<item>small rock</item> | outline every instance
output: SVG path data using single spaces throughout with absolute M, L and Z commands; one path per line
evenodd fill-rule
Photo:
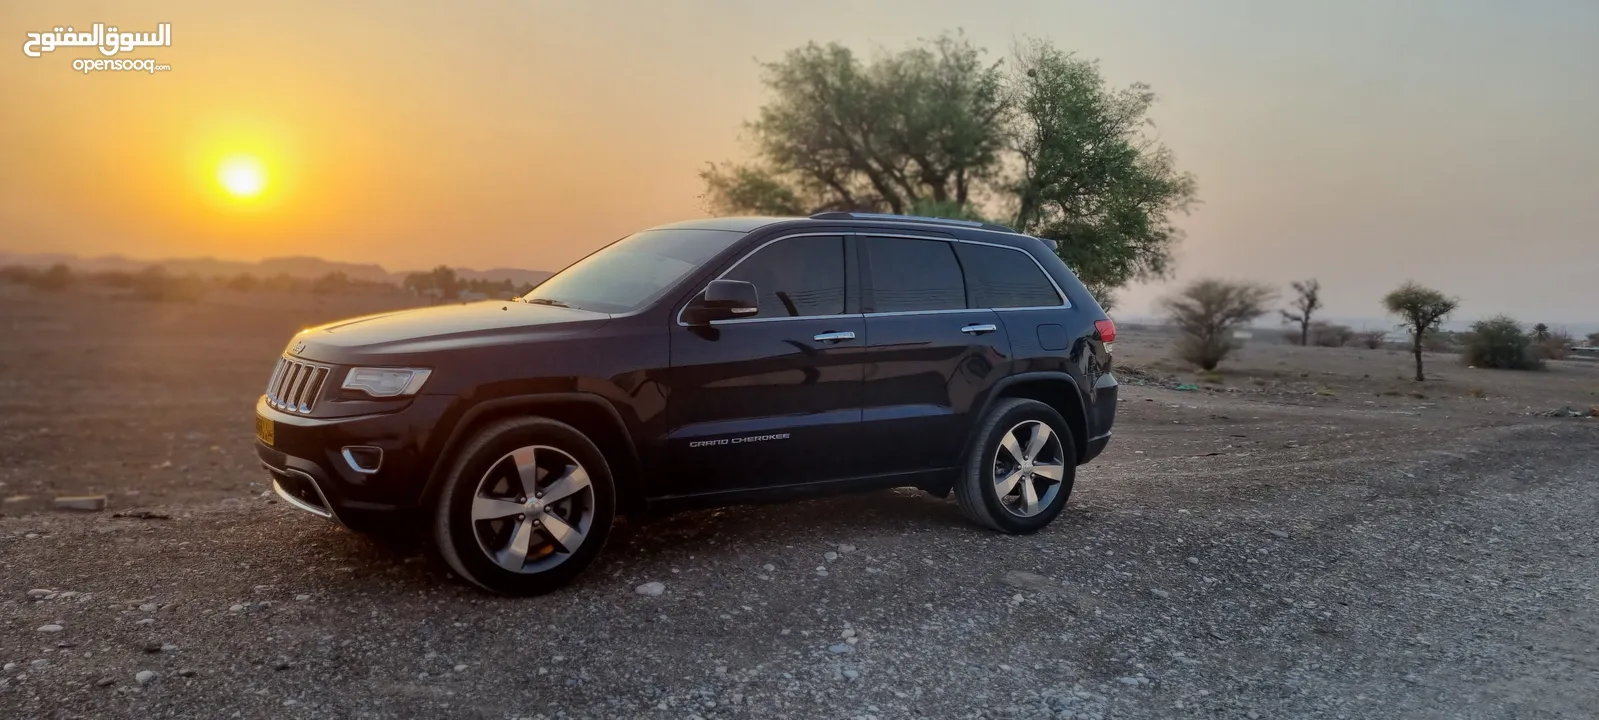
M 113 677 L 106 676 L 99 679 L 94 683 L 98 687 L 106 687 L 114 684 L 115 680 Z
M 463 672 L 467 670 L 468 666 L 464 664 L 458 664 L 453 667 L 453 671 L 458 672 Z
M 1135 677 L 1128 676 L 1119 678 L 1118 680 L 1121 684 L 1129 686 L 1135 686 L 1139 684 L 1139 680 Z
M 64 510 L 90 512 L 97 512 L 105 509 L 107 502 L 106 495 L 93 495 L 91 496 L 63 496 L 54 498 L 54 506 L 56 510 Z
M 775 565 L 769 563 L 762 566 L 762 569 L 768 572 L 775 572 Z
M 311 596 L 308 594 L 299 594 L 295 596 L 295 600 L 302 602 L 310 600 Z
M 824 554 L 824 558 L 828 561 L 833 561 L 837 560 L 839 556 L 836 552 L 829 551 Z
M 845 678 L 852 680 L 859 678 L 860 674 L 857 670 L 851 669 L 845 669 L 842 673 Z
M 1285 539 L 1289 537 L 1289 533 L 1285 531 L 1274 529 L 1266 531 L 1267 533 L 1278 538 L 1282 538 Z
M 148 670 L 140 670 L 135 675 L 135 679 L 138 684 L 142 686 L 147 685 L 152 682 L 158 677 L 155 672 Z
M 48 667 L 50 663 L 47 659 L 35 659 L 29 665 L 36 670 L 40 670 Z
M 158 610 L 158 605 L 151 603 L 147 603 L 139 606 L 139 610 L 143 612 L 152 612 Z
M 855 637 L 857 633 L 853 628 L 847 628 L 841 632 L 840 637 L 846 639 Z
M 154 618 L 143 618 L 139 620 L 134 623 L 138 625 L 148 626 L 152 625 L 156 622 Z
M 28 597 L 35 600 L 47 598 L 49 596 L 55 594 L 54 591 L 47 589 L 32 589 L 27 592 Z
M 178 648 L 175 644 L 165 643 L 161 645 L 160 651 L 164 652 L 168 652 L 168 653 L 176 651 Z
M 47 624 L 37 628 L 37 632 L 46 633 L 57 633 L 61 632 L 65 629 L 62 625 L 56 624 Z
M 845 545 L 840 545 L 838 549 L 840 553 L 849 553 L 855 551 L 857 547 L 847 544 L 843 544 Z
M 1199 559 L 1191 556 L 1185 559 L 1188 564 L 1192 564 L 1196 565 L 1199 564 Z
M 844 654 L 853 652 L 854 648 L 848 644 L 841 643 L 833 645 L 828 648 L 831 653 L 836 654 Z
M 294 667 L 294 664 L 290 661 L 286 659 L 281 659 L 273 665 L 275 671 L 283 671 L 288 670 Z
M 9 662 L 0 667 L 0 671 L 1 670 L 8 672 L 13 670 L 17 667 L 17 663 L 13 662 Z
M 177 674 L 181 677 L 189 678 L 190 677 L 194 677 L 197 673 L 192 669 L 185 668 L 179 670 Z
M 663 583 L 659 582 L 651 582 L 637 586 L 634 591 L 638 594 L 653 597 L 659 596 L 664 593 L 665 587 Z
M 241 612 L 245 610 L 245 606 L 241 604 L 234 604 L 229 609 L 230 612 Z
M 1421 679 L 1418 675 L 1411 673 L 1413 674 L 1406 674 L 1403 678 L 1404 681 L 1408 683 L 1415 684 L 1420 683 Z
M 162 651 L 162 643 L 154 641 L 144 643 L 143 650 L 147 653 L 158 653 Z
M 815 571 L 818 576 L 825 577 L 829 574 L 825 567 L 817 567 Z
M 1150 591 L 1153 595 L 1161 599 L 1169 599 L 1171 594 L 1169 592 L 1162 589 L 1155 588 L 1151 588 Z

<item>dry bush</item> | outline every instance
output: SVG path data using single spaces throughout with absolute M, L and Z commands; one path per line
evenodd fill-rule
M 1206 371 L 1213 370 L 1236 346 L 1233 333 L 1263 315 L 1274 293 L 1269 287 L 1251 283 L 1212 279 L 1203 279 L 1194 282 L 1175 295 L 1162 300 L 1161 305 L 1169 319 L 1181 333 L 1176 349 L 1178 357 Z
M 1483 368 L 1525 370 L 1542 369 L 1543 362 L 1534 351 L 1533 341 L 1517 321 L 1506 316 L 1498 316 L 1473 323 L 1470 341 L 1464 346 L 1463 360 L 1472 366 Z
M 1319 347 L 1342 347 L 1350 343 L 1353 339 L 1355 334 L 1353 330 L 1347 326 L 1318 322 L 1311 325 L 1309 337 L 1312 344 Z
M 1374 350 L 1383 348 L 1386 342 L 1386 332 L 1382 331 L 1368 331 L 1355 334 L 1354 343 L 1360 347 Z
M 1562 360 L 1568 358 L 1570 354 L 1570 348 L 1576 343 L 1573 337 L 1569 332 L 1562 330 L 1546 332 L 1543 338 L 1534 342 L 1533 351 L 1540 359 L 1549 360 Z
M 8 266 L 0 269 L 0 280 L 14 283 L 45 291 L 62 291 L 71 287 L 76 279 L 70 268 L 63 264 L 57 264 L 43 270 L 27 266 Z

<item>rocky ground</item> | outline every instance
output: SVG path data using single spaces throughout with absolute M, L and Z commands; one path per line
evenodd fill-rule
M 249 403 L 297 316 L 262 312 L 249 322 L 212 320 L 206 307 L 172 310 L 168 321 L 100 315 L 92 306 L 0 303 L 18 341 L 0 348 L 0 495 L 107 492 L 111 507 L 94 514 L 9 510 L 0 523 L 0 717 L 964 718 L 1321 717 L 1525 718 L 1593 716 L 1599 690 L 1599 420 L 1540 417 L 1542 408 L 1598 402 L 1599 368 L 1570 365 L 1542 374 L 1475 374 L 1440 358 L 1441 381 L 1413 387 L 1395 378 L 1406 359 L 1375 351 L 1249 348 L 1219 382 L 1182 392 L 1155 370 L 1125 388 L 1117 439 L 1101 460 L 1083 470 L 1067 513 L 1040 535 L 1001 537 L 964 523 L 953 503 L 906 491 L 691 513 L 620 529 L 598 564 L 573 588 L 532 601 L 488 597 L 421 558 L 398 555 L 271 499 L 249 460 Z M 1152 365 L 1164 352 L 1157 336 L 1119 342 L 1121 355 Z

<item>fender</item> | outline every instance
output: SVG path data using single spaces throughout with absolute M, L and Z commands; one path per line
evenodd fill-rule
M 1088 434 L 1087 399 L 1083 397 L 1083 391 L 1076 378 L 1069 373 L 1060 371 L 1035 371 L 1008 376 L 998 381 L 986 394 L 981 404 L 979 412 L 969 416 L 973 418 L 967 431 L 966 447 L 970 447 L 977 429 L 997 399 L 1003 395 L 1006 388 L 1019 383 L 1041 381 L 1039 380 L 1060 382 L 1072 388 L 1078 401 L 1077 410 L 1073 413 L 1078 424 L 1073 428 L 1082 428 L 1082 438 L 1073 438 L 1079 459 L 1087 449 Z M 1066 418 L 1070 424 L 1073 418 Z
M 473 427 L 476 421 L 486 414 L 513 408 L 531 410 L 542 406 L 560 403 L 580 402 L 600 408 L 610 419 L 619 433 L 633 467 L 638 468 L 639 458 L 633 438 L 620 414 L 613 405 L 601 396 L 586 392 L 556 392 L 506 396 L 483 401 L 466 409 L 452 428 L 448 437 L 436 456 L 421 497 L 425 499 L 433 496 L 443 481 L 447 462 L 451 455 L 466 439 L 466 431 Z M 613 466 L 613 477 L 620 475 Z

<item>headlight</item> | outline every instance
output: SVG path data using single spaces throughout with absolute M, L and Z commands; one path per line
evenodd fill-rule
M 431 370 L 423 368 L 380 368 L 359 367 L 350 369 L 341 385 L 342 389 L 362 391 L 373 397 L 383 398 L 413 395 L 419 391 L 430 375 Z

